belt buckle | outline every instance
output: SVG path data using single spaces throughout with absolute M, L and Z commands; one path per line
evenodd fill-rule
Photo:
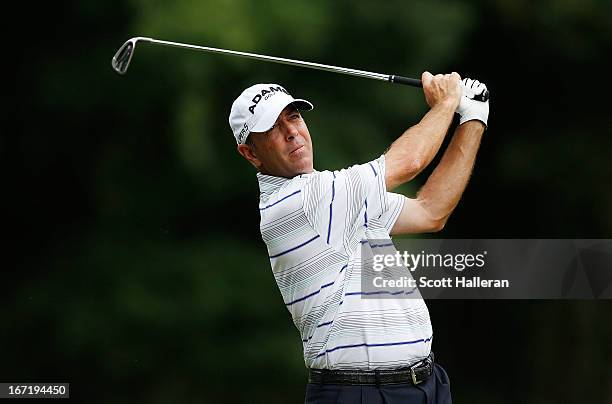
M 415 370 L 416 366 L 417 367 L 423 363 L 423 361 L 420 361 L 410 366 L 409 368 L 412 379 L 414 385 L 417 385 L 421 383 L 423 381 L 421 380 L 417 380 Z

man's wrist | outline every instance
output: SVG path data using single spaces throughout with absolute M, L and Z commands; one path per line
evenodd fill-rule
M 459 125 L 467 129 L 474 130 L 476 131 L 479 130 L 483 132 L 487 127 L 487 125 L 483 122 L 477 118 L 472 119 L 464 122 Z
M 444 110 L 450 110 L 454 111 L 457 109 L 458 103 L 459 105 L 458 100 L 457 100 L 453 98 L 446 98 L 444 99 L 439 101 L 434 107 L 434 108 L 438 108 Z
M 465 100 L 461 102 L 464 104 L 458 108 L 457 112 L 460 116 L 459 123 L 463 124 L 468 121 L 477 120 L 483 123 L 486 128 L 489 112 L 488 103 L 481 102 L 472 100 Z

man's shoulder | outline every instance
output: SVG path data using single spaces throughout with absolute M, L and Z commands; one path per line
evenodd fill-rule
M 318 192 L 315 190 L 327 183 L 331 184 L 339 172 L 324 170 L 322 171 L 315 171 L 311 173 L 298 175 L 290 179 L 286 179 L 283 183 L 274 188 L 260 194 L 259 209 L 262 215 L 268 215 L 272 212 L 276 216 L 285 212 L 298 210 L 303 208 L 304 196 L 313 192 Z
M 261 214 L 267 213 L 276 212 L 290 208 L 295 209 L 298 202 L 301 204 L 301 199 L 299 195 L 302 193 L 306 179 L 298 176 L 288 179 L 276 188 L 267 192 L 262 192 L 260 195 L 259 208 Z

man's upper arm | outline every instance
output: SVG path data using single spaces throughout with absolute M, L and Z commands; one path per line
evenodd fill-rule
M 444 221 L 434 219 L 419 199 L 415 199 L 404 197 L 404 202 L 402 210 L 394 224 L 390 234 L 396 235 L 435 232 L 440 231 L 444 225 Z

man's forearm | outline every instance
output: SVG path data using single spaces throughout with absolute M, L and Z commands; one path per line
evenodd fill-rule
M 435 105 L 423 118 L 420 122 L 407 130 L 393 143 L 385 154 L 387 175 L 387 189 L 390 190 L 399 185 L 412 179 L 432 161 L 439 149 L 451 123 L 457 104 L 452 100 L 446 100 Z
M 417 197 L 433 219 L 445 221 L 457 205 L 470 177 L 474 164 L 475 159 L 485 127 L 483 123 L 474 120 L 466 122 L 457 128 L 449 145 L 438 165 L 419 192 Z

